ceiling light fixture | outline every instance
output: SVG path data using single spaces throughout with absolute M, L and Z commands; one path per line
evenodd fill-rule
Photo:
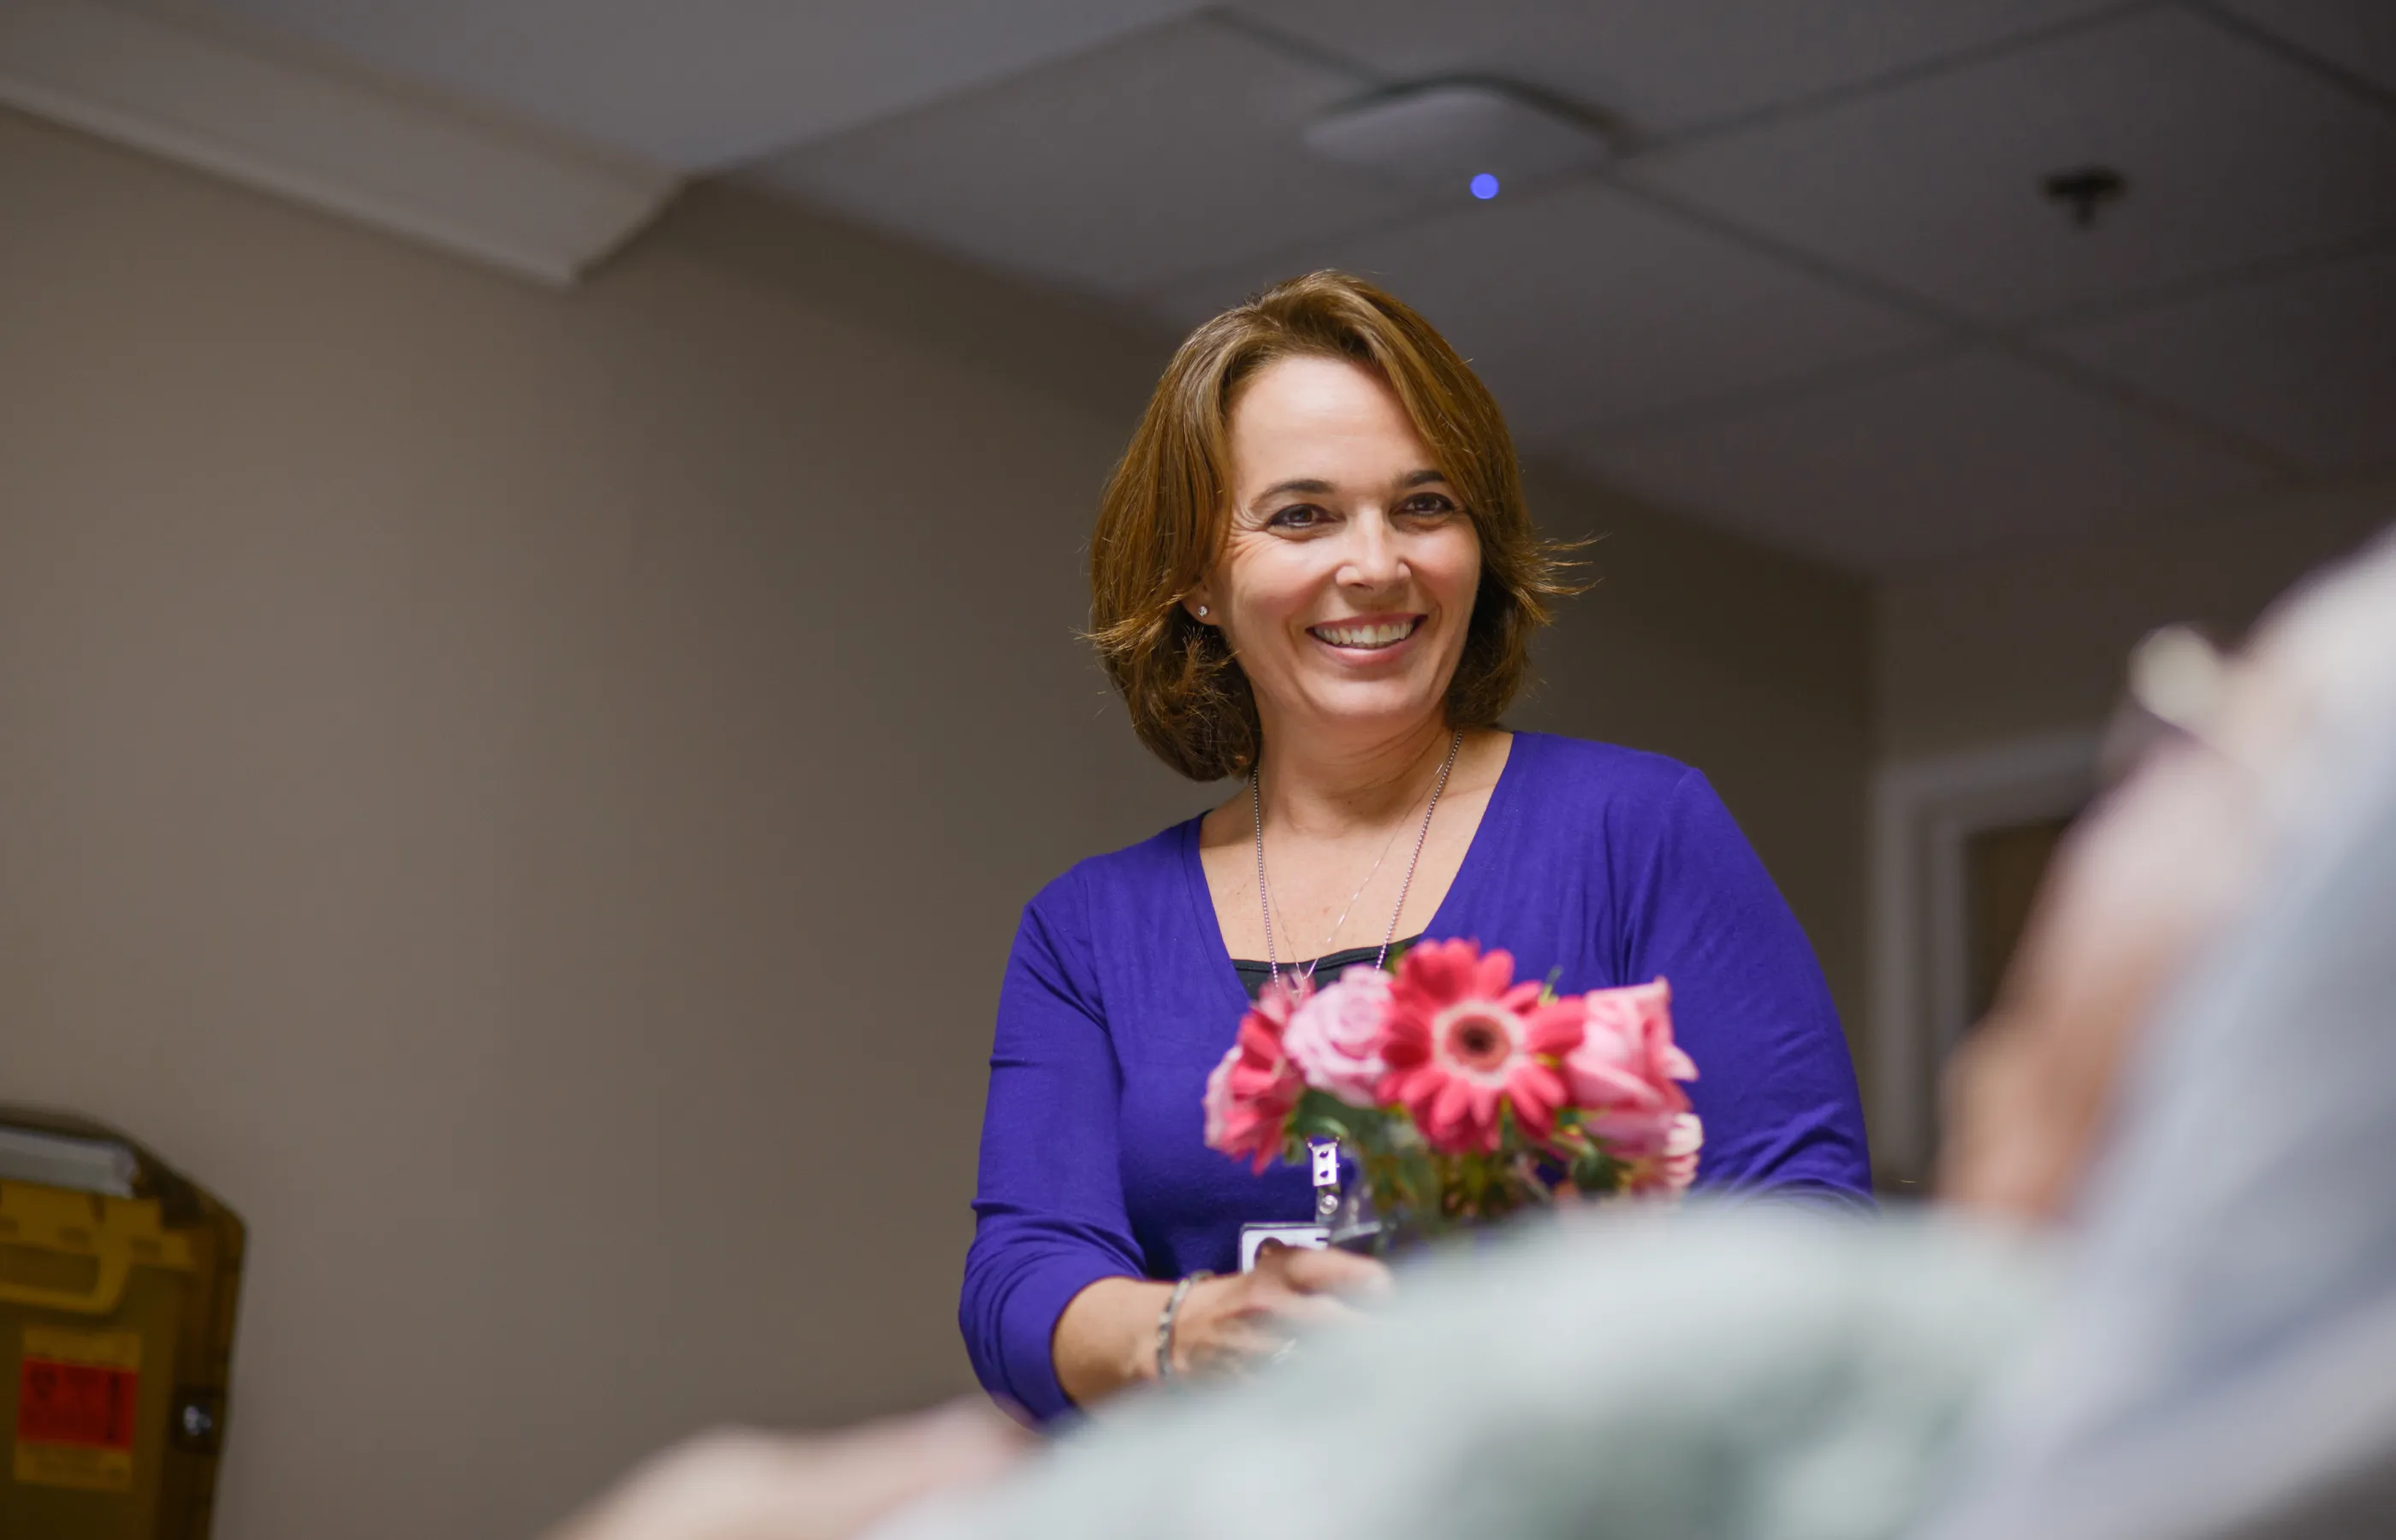
M 1452 197 L 1459 188 L 1484 202 L 1496 196 L 1500 185 L 1518 190 L 1597 168 L 1611 159 L 1615 148 L 1602 121 L 1501 82 L 1449 81 L 1405 86 L 1352 102 L 1308 125 L 1302 136 L 1308 149 L 1324 159 L 1423 192 Z

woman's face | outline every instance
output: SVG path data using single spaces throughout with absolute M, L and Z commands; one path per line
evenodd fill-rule
M 1482 570 L 1477 529 L 1391 389 L 1370 370 L 1344 361 L 1301 356 L 1267 365 L 1235 396 L 1230 421 L 1233 505 L 1226 552 L 1186 607 L 1223 629 L 1254 690 L 1267 728 L 1391 737 L 1444 718 L 1444 697 L 1460 657 Z

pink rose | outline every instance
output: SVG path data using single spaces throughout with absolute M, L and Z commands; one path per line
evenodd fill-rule
M 1375 1106 L 1375 1090 L 1387 1069 L 1381 1052 L 1389 1024 L 1391 976 L 1379 968 L 1361 963 L 1346 970 L 1341 978 L 1306 1000 L 1292 1016 L 1285 1039 L 1285 1051 L 1309 1085 L 1362 1109 Z
M 1658 1154 L 1634 1162 L 1623 1190 L 1633 1195 L 1677 1200 L 1685 1193 L 1694 1181 L 1703 1140 L 1701 1122 L 1692 1111 L 1675 1115 Z
M 1292 1012 L 1305 1001 L 1310 988 L 1302 981 L 1294 987 L 1276 980 L 1268 984 L 1241 1022 L 1237 1041 L 1210 1074 L 1204 1099 L 1205 1145 L 1230 1156 L 1249 1158 L 1260 1173 L 1281 1150 L 1288 1119 L 1306 1083 L 1287 1056 L 1283 1041 Z
M 1689 1100 L 1678 1082 L 1697 1078 L 1696 1065 L 1673 1042 L 1668 983 L 1660 976 L 1650 984 L 1593 991 L 1584 997 L 1584 1030 L 1579 1043 L 1563 1062 L 1573 1103 L 1585 1109 L 1584 1125 L 1619 1157 L 1634 1161 L 1665 1155 L 1677 1119 L 1689 1111 Z

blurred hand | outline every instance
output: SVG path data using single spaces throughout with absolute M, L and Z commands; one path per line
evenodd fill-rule
M 1242 1366 L 1282 1349 L 1301 1331 L 1352 1321 L 1360 1313 L 1351 1301 L 1385 1296 L 1392 1287 L 1390 1269 L 1378 1260 L 1335 1250 L 1310 1250 L 1268 1240 L 1260 1249 L 1255 1268 L 1245 1274 L 1205 1281 L 1193 1286 L 1178 1317 L 1175 1333 L 1176 1370 L 1199 1373 Z
M 1990 1015 L 1959 1053 L 1948 1082 L 1948 1135 L 1939 1159 L 1941 1196 L 1989 1212 L 2038 1221 L 2058 1218 L 2073 1200 L 2103 1131 L 2123 1060 L 2150 1010 L 2198 945 L 2235 909 L 2251 884 L 2255 857 L 2250 793 L 2237 766 L 2211 747 L 2180 743 L 2155 756 L 2134 777 L 2083 817 L 2059 850 Z
M 785 1435 L 740 1430 L 704 1434 L 646 1461 L 589 1509 L 552 1533 L 549 1540 L 832 1540 L 851 1535 L 912 1501 L 944 1489 L 990 1479 L 1018 1458 L 1030 1439 L 985 1402 L 975 1401 L 832 1434 Z

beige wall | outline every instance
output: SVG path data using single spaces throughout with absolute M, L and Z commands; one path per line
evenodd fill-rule
M 0 118 L 0 1097 L 65 1105 L 124 1123 L 225 1194 L 253 1224 L 220 1533 L 242 1540 L 526 1535 L 637 1451 L 703 1421 L 843 1418 L 968 1385 L 952 1319 L 991 1010 L 1017 907 L 1051 872 L 1187 813 L 1203 796 L 1143 759 L 1072 639 L 1087 510 L 1164 339 L 1054 299 L 729 194 L 700 197 L 579 291 L 552 294 L 407 248 L 18 117 Z M 1609 533 L 1524 722 L 1663 748 L 1709 769 L 1772 864 L 1850 1002 L 1860 968 L 1857 816 L 1867 744 L 1866 597 L 1858 587 L 1554 482 L 1540 496 L 1559 531 Z
M 2396 516 L 2396 475 L 2272 498 L 2163 533 L 2108 540 L 2030 558 L 1990 560 L 1885 582 L 1878 590 L 1876 738 L 1884 756 L 1906 758 L 2100 725 L 2121 684 L 2125 652 L 2149 630 L 2174 621 L 2201 622 L 2225 640 L 2235 639 L 2270 600 L 2306 572 L 2350 549 Z

